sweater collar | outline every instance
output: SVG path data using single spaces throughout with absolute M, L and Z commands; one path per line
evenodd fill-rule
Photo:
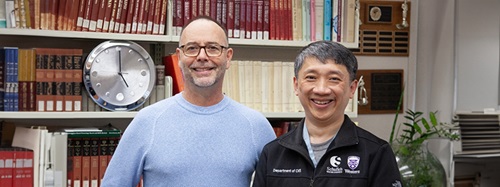
M 188 111 L 198 114 L 204 115 L 208 115 L 216 113 L 221 111 L 226 108 L 229 104 L 230 100 L 225 94 L 222 100 L 218 103 L 214 105 L 205 107 L 206 106 L 201 106 L 195 105 L 189 102 L 179 93 L 174 96 L 173 96 L 178 104 Z

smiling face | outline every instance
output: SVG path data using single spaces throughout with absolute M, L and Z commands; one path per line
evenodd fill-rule
M 334 60 L 328 58 L 324 63 L 314 57 L 306 57 L 294 80 L 294 85 L 295 93 L 298 97 L 305 111 L 306 118 L 307 120 L 327 124 L 331 124 L 339 120 L 343 121 L 344 111 L 349 101 L 354 95 L 357 85 L 357 80 L 350 82 L 350 75 L 345 66 L 340 64 L 336 64 Z
M 211 57 L 207 56 L 206 49 L 201 47 L 200 52 L 197 56 L 186 56 L 181 49 L 177 48 L 176 52 L 179 56 L 179 64 L 183 73 L 186 87 L 194 86 L 197 87 L 210 87 L 214 86 L 218 88 L 222 88 L 222 83 L 225 71 L 230 65 L 230 60 L 233 52 L 231 48 L 223 48 L 220 56 Z M 214 44 L 227 47 L 228 43 L 224 30 L 211 20 L 203 19 L 198 19 L 186 26 L 182 32 L 179 44 L 180 46 L 193 45 L 204 47 Z

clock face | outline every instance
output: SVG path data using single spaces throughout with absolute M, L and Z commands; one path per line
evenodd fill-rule
M 90 53 L 85 63 L 84 70 L 84 81 L 86 89 L 94 101 L 100 106 L 106 109 L 114 111 L 124 110 L 131 110 L 136 108 L 143 104 L 149 96 L 153 88 L 155 79 L 155 71 L 154 64 L 150 56 L 142 47 L 135 43 L 126 41 L 108 41 L 101 44 Z

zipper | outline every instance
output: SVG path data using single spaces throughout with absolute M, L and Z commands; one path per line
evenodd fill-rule
M 308 186 L 313 187 L 314 179 L 315 178 L 311 178 L 310 185 Z

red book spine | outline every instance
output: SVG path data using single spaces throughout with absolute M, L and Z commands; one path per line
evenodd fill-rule
M 23 168 L 24 172 L 23 182 L 23 186 L 27 186 L 29 187 L 33 186 L 33 174 L 34 176 L 33 168 L 34 170 L 33 164 L 34 154 L 32 150 L 25 149 L 23 152 L 24 152 L 24 164 Z
M 4 186 L 8 187 L 13 186 L 13 175 L 14 153 L 10 148 L 3 148 L 1 149 L 0 150 L 0 162 L 5 163 L 2 165 L 0 165 L 0 186 Z
M 113 5 L 114 0 L 103 0 L 106 1 L 105 9 L 104 13 L 103 24 L 102 32 L 108 32 L 109 30 L 109 21 L 110 23 L 112 13 Z
M 204 2 L 204 9 L 203 7 L 204 11 L 204 15 L 206 16 L 210 16 L 210 10 L 211 12 L 210 8 L 211 4 L 211 0 L 204 0 L 205 4 Z
M 95 0 L 86 0 L 86 5 L 84 9 L 83 19 L 82 30 L 83 31 L 89 31 L 91 17 L 93 5 Z
M 241 0 L 240 7 L 240 20 L 239 18 L 240 24 L 239 22 L 240 30 L 240 37 L 238 38 L 245 38 L 246 34 L 246 12 L 247 0 Z
M 181 0 L 173 0 L 173 19 L 172 23 L 173 29 L 173 35 L 178 36 L 180 35 L 180 32 L 183 25 L 183 1 Z
M 56 28 L 58 30 L 64 30 L 64 24 L 63 17 L 64 19 L 66 5 L 68 0 L 59 0 L 58 3 L 58 8 L 56 16 L 57 17 Z
M 275 40 L 277 39 L 276 34 L 276 5 L 278 0 L 268 0 L 270 1 L 269 5 L 270 9 L 269 18 L 269 39 L 271 40 Z
M 222 0 L 217 0 L 216 5 L 216 18 L 215 18 L 218 22 L 222 24 Z
M 167 1 L 163 0 L 161 0 L 161 6 L 159 24 L 158 30 L 158 34 L 163 35 L 165 34 L 166 23 L 167 15 Z
M 184 0 L 184 11 L 183 24 L 187 24 L 191 18 L 191 0 Z
M 115 32 L 114 31 L 116 20 L 116 16 L 118 8 L 118 6 L 121 0 L 113 0 L 113 5 L 111 11 L 110 19 L 109 24 L 108 32 L 113 33 L 111 32 Z
M 277 23 L 281 24 L 280 25 L 278 29 L 277 27 L 278 32 L 277 36 L 279 40 L 285 40 L 285 27 L 287 26 L 285 16 L 285 12 L 284 1 L 286 0 L 278 0 L 278 12 Z
M 122 19 L 122 11 L 123 13 L 125 3 L 128 3 L 128 0 L 118 0 L 118 5 L 116 9 L 116 13 L 114 17 L 114 27 L 113 32 L 115 33 L 119 33 L 120 31 L 120 26 Z M 111 28 L 110 29 L 111 31 Z
M 132 26 L 134 15 L 136 0 L 129 0 L 128 5 L 127 14 L 125 24 L 125 33 L 132 33 Z
M 132 24 L 131 33 L 135 33 L 133 34 L 139 33 L 139 22 L 140 18 L 143 13 L 143 8 L 145 1 L 143 0 L 136 0 L 135 5 L 134 12 L 132 20 Z
M 50 4 L 49 9 L 50 9 L 49 20 L 50 20 L 49 25 L 49 29 L 52 30 L 56 30 L 57 28 L 57 23 L 58 5 L 58 0 L 50 0 Z
M 97 27 L 97 23 L 99 14 L 100 7 L 101 5 L 101 1 L 104 1 L 102 0 L 92 0 L 92 9 L 90 11 L 89 26 L 89 30 L 92 31 L 96 31 Z
M 149 9 L 147 21 L 146 34 L 153 34 L 153 29 L 154 21 L 159 15 L 159 11 L 157 12 L 156 8 L 158 7 L 159 9 L 158 0 L 150 0 L 149 3 Z
M 197 7 L 198 13 L 196 14 L 201 15 L 206 15 L 204 11 L 205 11 L 204 5 L 205 7 L 205 1 L 207 0 L 198 0 L 198 9 Z
M 215 20 L 217 19 L 217 1 L 219 0 L 210 0 L 210 17 Z
M 253 6 L 253 2 L 249 0 L 247 0 L 246 3 L 246 24 L 245 29 L 246 27 L 245 38 L 247 39 L 251 39 L 252 37 L 252 31 L 253 33 L 252 26 L 252 17 L 253 11 L 252 13 Z
M 227 21 L 226 26 L 227 24 L 228 37 L 233 38 L 234 36 L 234 30 L 235 6 L 235 0 L 227 0 Z
M 220 21 L 221 25 L 223 25 L 227 30 L 227 12 L 228 14 L 227 8 L 228 0 L 222 0 L 222 7 L 221 16 L 222 14 L 221 19 L 221 23 Z
M 65 90 L 65 81 L 64 77 L 65 71 L 63 68 L 63 56 L 65 55 L 66 51 L 65 49 L 54 49 L 52 55 L 53 53 L 54 59 L 54 71 L 53 69 L 54 75 L 54 98 L 55 105 L 54 110 L 59 112 L 63 111 L 65 107 L 64 104 L 64 96 L 66 95 Z
M 233 22 L 234 26 L 233 31 L 233 38 L 240 38 L 240 14 L 241 4 L 241 0 L 234 0 L 234 10 L 233 14 L 234 18 Z
M 106 11 L 107 4 L 108 0 L 99 0 L 99 7 L 97 19 L 96 28 L 96 32 L 102 32 L 103 30 L 104 19 Z
M 264 4 L 263 0 L 258 0 L 257 3 L 257 11 L 256 15 L 257 19 L 256 23 L 257 37 L 255 38 L 259 39 L 263 39 L 263 12 Z
M 263 39 L 268 40 L 270 39 L 269 33 L 270 35 L 270 0 L 264 0 L 264 4 L 263 19 Z
M 150 8 L 149 10 L 150 1 L 148 0 L 143 0 L 146 2 L 144 2 L 142 10 L 141 9 L 142 14 L 139 15 L 138 25 L 137 32 L 139 34 L 146 34 L 147 24 Z
M 129 0 L 123 0 L 123 4 L 121 6 L 121 10 L 118 15 L 118 13 L 117 12 L 117 17 L 115 25 L 115 32 L 122 33 L 126 32 L 125 31 L 125 26 L 128 13 L 128 8 Z
M 88 187 L 90 186 L 91 178 L 90 180 L 91 162 L 91 147 L 90 138 L 83 138 L 82 143 L 83 141 L 82 147 L 83 145 L 83 151 L 81 166 L 82 167 L 81 171 L 82 171 L 81 175 L 82 179 L 82 186 Z
M 191 18 L 194 18 L 198 16 L 198 7 L 199 1 L 202 1 L 200 0 L 191 0 L 191 4 L 190 2 L 191 8 L 190 12 L 191 14 Z
M 13 178 L 12 185 L 15 186 L 24 186 L 23 181 L 24 183 L 24 156 L 23 151 L 18 148 L 15 148 L 14 153 L 13 172 Z
M 69 13 L 69 16 L 67 22 L 67 26 L 66 30 L 72 31 L 76 31 L 77 29 L 77 25 L 79 14 L 80 7 L 83 0 L 73 0 L 73 4 L 71 5 L 71 9 Z M 81 25 L 80 26 L 81 28 Z
M 293 22 L 292 15 L 293 17 L 292 8 L 292 0 L 287 0 L 287 18 L 286 22 L 288 23 L 287 32 L 288 30 L 288 40 L 293 40 Z

